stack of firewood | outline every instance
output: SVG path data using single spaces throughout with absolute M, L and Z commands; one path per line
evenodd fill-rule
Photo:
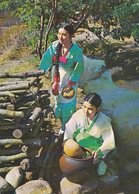
M 41 152 L 43 146 L 47 144 L 49 134 L 50 126 L 51 125 L 47 119 L 48 113 L 52 112 L 52 109 L 50 105 L 50 93 L 46 90 L 42 90 L 42 78 L 45 73 L 43 70 L 38 70 L 33 72 L 13 74 L 6 73 L 4 74 L 0 74 L 0 176 L 4 177 L 13 167 L 21 166 L 22 170 L 28 170 L 32 161 L 35 161 L 36 156 L 39 156 Z

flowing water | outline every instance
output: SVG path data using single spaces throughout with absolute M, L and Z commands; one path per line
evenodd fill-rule
M 119 157 L 118 158 L 119 175 L 121 182 L 128 184 L 131 183 L 132 178 L 138 177 L 134 180 L 139 180 L 139 87 L 138 80 L 131 82 L 126 82 L 121 80 L 115 83 L 112 80 L 111 75 L 111 71 L 108 69 L 106 69 L 105 62 L 102 60 L 97 60 L 91 59 L 85 56 L 84 55 L 85 65 L 85 69 L 79 84 L 81 88 L 83 88 L 84 93 L 87 94 L 91 92 L 97 92 L 101 97 L 103 102 L 102 105 L 102 111 L 106 114 L 111 117 L 113 127 L 115 134 Z M 133 187 L 136 183 L 134 182 Z

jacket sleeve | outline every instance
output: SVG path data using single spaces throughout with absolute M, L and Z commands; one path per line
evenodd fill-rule
M 45 70 L 46 73 L 51 67 L 52 69 L 53 64 L 52 66 L 52 58 L 54 55 L 54 53 L 53 48 L 52 43 L 44 54 L 40 64 L 39 67 L 40 70 Z
M 70 77 L 70 81 L 77 82 L 78 82 L 78 81 L 80 77 L 83 72 L 84 68 L 84 64 L 83 53 L 81 49 L 79 53 L 77 53 L 77 60 L 75 61 L 77 61 L 74 68 Z
M 69 138 L 72 139 L 73 137 L 74 132 L 75 132 L 78 127 L 77 128 L 77 123 L 74 117 L 74 115 L 73 115 L 70 120 L 66 123 L 66 128 L 64 134 L 64 140 L 69 139 Z
M 103 155 L 104 158 L 108 153 L 109 152 L 113 149 L 115 148 L 115 140 L 113 130 L 110 122 L 109 122 L 105 125 L 104 130 L 102 134 L 103 144 L 102 144 L 100 148 L 99 146 L 99 151 L 100 149 Z

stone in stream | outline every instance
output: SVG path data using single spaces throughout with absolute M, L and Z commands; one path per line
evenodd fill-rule
M 0 176 L 0 194 L 6 194 L 11 192 L 11 194 L 14 190 L 14 189 L 4 178 Z
M 13 169 L 8 172 L 5 178 L 6 181 L 10 184 L 16 189 L 21 183 L 23 179 L 23 172 L 21 168 L 22 167 L 14 167 Z
M 60 185 L 60 189 L 62 194 L 67 194 L 72 193 L 77 194 L 86 193 L 90 192 L 88 193 L 93 193 L 93 192 L 97 187 L 98 182 L 97 178 L 94 177 L 94 178 L 87 180 L 83 183 L 81 184 L 74 183 L 70 181 L 65 177 L 61 180 Z
M 41 180 L 34 180 L 30 181 L 21 186 L 17 188 L 14 194 L 43 194 L 47 193 L 48 194 L 52 194 L 52 192 L 53 194 L 52 189 L 47 181 Z

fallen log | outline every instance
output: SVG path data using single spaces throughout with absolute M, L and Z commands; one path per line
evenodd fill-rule
M 32 86 L 36 83 L 34 82 L 38 82 L 38 77 L 34 77 L 36 78 L 32 78 L 30 82 L 29 80 L 30 86 Z
M 27 92 L 27 90 L 11 90 L 10 92 L 16 95 L 20 95 L 18 96 L 22 95 L 25 95 Z
M 7 110 L 15 111 L 13 110 L 15 110 L 15 106 L 13 104 L 9 104 L 8 106 L 7 104 Z
M 3 86 L 10 85 L 14 85 L 12 84 L 16 85 L 17 83 L 17 85 L 23 83 L 30 83 L 30 86 L 34 85 L 34 83 L 39 79 L 36 77 L 34 78 L 33 78 L 30 80 L 21 81 L 23 80 L 13 81 L 9 82 L 11 81 L 5 82 L 0 82 L 0 87 Z
M 38 107 L 37 106 L 34 110 L 32 115 L 30 116 L 29 121 L 30 123 L 35 124 L 38 118 L 41 116 L 42 112 L 42 108 Z M 26 136 L 26 134 L 31 130 L 27 128 L 22 129 L 24 128 L 20 129 L 19 128 L 15 129 L 12 133 L 12 134 L 14 137 L 20 139 L 18 138 L 22 138 Z
M 11 130 L 0 130 L 0 139 L 5 139 L 6 138 L 10 139 L 13 138 L 12 133 L 11 135 Z
M 4 103 L 0 103 L 0 108 L 3 109 L 7 109 L 7 106 L 12 104 L 10 103 L 12 102 L 6 102 Z
M 19 99 L 17 103 L 15 103 L 15 105 L 16 109 L 22 106 L 29 106 L 29 102 L 30 103 L 38 98 L 38 90 L 40 90 L 36 87 L 31 93 L 27 94 L 25 94 L 20 100 Z
M 39 99 L 36 99 L 36 100 L 32 102 L 30 106 L 29 106 L 27 110 L 26 109 L 24 113 L 25 117 L 26 118 L 30 117 L 32 112 L 35 108 L 37 106 L 38 106 Z
M 41 76 L 45 74 L 45 71 L 43 70 L 36 70 L 38 71 L 34 71 L 22 73 L 12 73 L 12 74 L 7 72 L 2 74 L 0 74 L 0 78 L 23 78 L 32 77 L 36 77 Z
M 23 107 L 21 107 L 17 108 L 17 111 L 23 111 L 23 112 L 29 108 L 26 106 Z
M 0 109 L 0 116 L 4 116 L 10 118 L 23 118 L 24 117 L 24 113 L 20 111 L 13 111 L 2 109 Z
M 4 97 L 7 96 L 11 98 L 15 98 L 15 95 L 12 93 L 8 91 L 5 91 L 1 92 L 0 90 L 0 97 Z
M 0 91 L 5 91 L 18 90 L 24 90 L 24 89 L 28 90 L 30 88 L 30 84 L 28 83 L 22 83 L 20 84 L 16 85 L 18 84 L 8 85 L 0 87 Z
M 41 146 L 40 144 L 32 144 L 24 145 L 21 147 L 21 151 L 24 152 L 30 153 L 33 149 L 35 150 L 40 148 L 42 146 L 43 142 L 42 142 Z
M 14 166 L 9 166 L 11 167 L 6 167 L 0 168 L 0 175 L 4 175 L 8 173 L 13 167 Z
M 28 129 L 32 127 L 32 124 L 28 121 L 26 121 L 26 122 L 18 124 L 11 124 L 3 125 L 5 126 L 0 125 L 0 131 L 1 129 L 3 130 L 7 130 L 14 129 L 12 130 L 17 129 L 21 129 L 28 128 Z
M 47 96 L 47 94 L 40 96 L 39 103 L 40 106 L 42 107 L 46 107 L 50 104 L 50 100 Z
M 13 161 L 22 159 L 28 157 L 27 153 L 21 153 L 17 154 L 8 156 L 0 156 L 0 162 L 3 163 L 12 162 Z
M 11 155 L 18 154 L 22 152 L 20 147 L 16 147 L 18 146 L 14 147 L 8 148 L 10 147 L 6 148 L 0 148 L 0 156 L 6 156 Z
M 26 158 L 24 159 L 20 162 L 20 165 L 21 169 L 25 171 L 29 169 L 31 164 L 31 163 L 30 159 Z
M 20 145 L 29 144 L 41 146 L 42 144 L 42 140 L 38 139 L 27 139 L 23 140 L 19 139 L 0 139 L 0 146 L 7 145 Z
M 0 122 L 1 126 L 5 125 L 9 125 L 14 124 L 14 120 L 12 119 L 7 119 L 3 117 L 0 117 Z
M 13 137 L 17 138 L 18 139 L 25 137 L 25 136 L 29 131 L 30 130 L 26 128 L 24 129 L 15 129 L 12 133 Z
M 0 103 L 10 102 L 10 99 L 7 97 L 0 97 Z
M 0 87 L 2 86 L 11 85 L 15 84 L 13 85 L 21 83 L 26 83 L 28 81 L 24 81 L 18 80 L 20 81 L 13 81 L 9 82 L 11 81 L 4 82 L 0 82 Z
M 42 126 L 43 123 L 45 118 L 46 118 L 47 114 L 52 111 L 52 109 L 49 105 L 49 107 L 46 108 L 48 109 L 44 109 L 41 116 L 40 120 L 35 126 L 33 130 L 33 136 L 36 137 L 37 137 L 39 131 L 41 126 Z
M 30 122 L 35 123 L 40 116 L 42 112 L 42 108 L 40 107 L 36 107 L 34 110 L 32 115 L 30 116 L 29 121 L 32 121 Z
M 49 98 L 50 96 L 50 94 L 48 90 L 39 90 L 39 95 L 41 95 L 45 94 L 46 95 L 47 94 Z

